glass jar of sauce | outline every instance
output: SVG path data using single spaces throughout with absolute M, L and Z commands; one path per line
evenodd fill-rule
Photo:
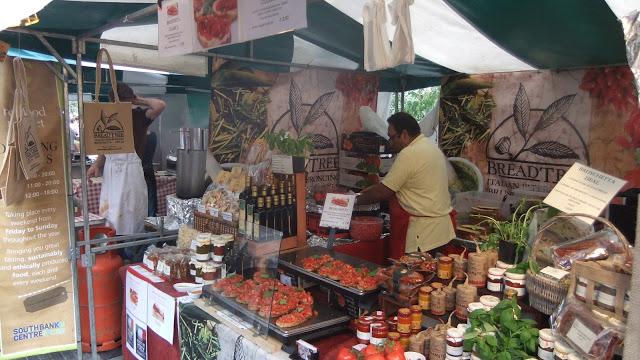
M 431 293 L 433 289 L 429 286 L 424 286 L 419 289 L 418 302 L 419 305 L 423 311 L 427 311 L 430 310 L 430 293 Z
M 453 259 L 448 256 L 442 256 L 438 258 L 437 270 L 437 274 L 438 278 L 445 280 L 450 280 L 453 275 Z
M 411 315 L 411 332 L 412 334 L 416 334 L 421 331 L 422 327 L 422 308 L 418 305 L 414 305 L 410 307 Z
M 398 311 L 398 316 L 397 331 L 401 334 L 410 334 L 411 332 L 411 310 L 408 308 L 400 308 Z

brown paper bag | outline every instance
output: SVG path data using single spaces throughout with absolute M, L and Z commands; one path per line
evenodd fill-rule
M 25 179 L 32 179 L 37 177 L 45 162 L 45 156 L 40 146 L 40 139 L 37 120 L 32 114 L 29 103 L 29 95 L 27 85 L 27 80 L 25 67 L 21 59 L 16 57 L 13 61 L 14 74 L 16 85 L 15 96 L 19 96 L 17 104 L 14 100 L 14 112 L 16 120 L 15 125 L 17 145 L 19 153 L 19 160 Z
M 17 114 L 15 105 L 18 98 L 17 89 L 14 98 L 14 108 L 11 116 L 7 133 L 7 138 L 6 142 L 7 146 L 6 154 L 0 171 L 0 194 L 2 197 L 2 202 L 7 206 L 20 202 L 24 198 L 26 186 L 26 180 L 22 171 L 19 167 L 19 153 L 15 145 L 15 139 L 14 135 L 16 131 L 15 118 L 14 114 Z
M 86 153 L 92 155 L 107 154 L 130 153 L 135 152 L 133 136 L 132 111 L 132 104 L 119 101 L 117 90 L 116 76 L 110 56 L 106 49 L 100 49 L 96 62 L 96 79 L 95 102 L 84 102 L 83 130 L 83 134 L 85 138 L 86 149 Z M 100 89 L 101 85 L 101 66 L 103 53 L 105 54 L 108 62 L 112 88 L 115 98 L 115 103 L 106 102 L 108 103 L 99 102 Z

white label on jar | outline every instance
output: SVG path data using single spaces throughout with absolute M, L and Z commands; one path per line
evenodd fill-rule
M 363 340 L 370 340 L 371 336 L 370 332 L 362 332 L 358 330 L 357 333 L 357 338 Z
M 576 345 L 586 353 L 589 353 L 596 339 L 596 334 L 585 325 L 578 319 L 575 319 L 570 330 L 568 331 L 567 335 L 568 339 L 572 341 Z
M 489 281 L 488 283 L 487 281 L 487 289 L 492 292 L 501 292 L 502 290 L 502 284 Z
M 599 291 L 596 298 L 598 302 L 608 306 L 615 306 L 615 301 L 616 297 L 613 295 L 608 294 L 603 291 Z
M 463 351 L 463 347 L 461 346 L 457 347 L 453 347 L 449 345 L 447 345 L 446 348 L 447 355 L 452 355 L 450 356 L 458 357 L 462 355 Z
M 565 271 L 566 270 L 559 269 L 549 266 L 548 266 L 543 269 L 540 272 L 558 280 L 562 280 L 565 276 L 569 275 L 569 272 Z
M 526 292 L 526 288 L 522 287 L 523 288 L 517 288 L 509 286 L 505 284 L 505 289 L 512 289 L 516 290 L 517 294 L 517 297 L 522 297 L 524 296 Z
M 370 339 L 370 343 L 377 346 L 377 345 L 381 345 L 385 343 L 386 339 L 387 338 L 379 338 L 371 337 Z
M 228 212 L 223 212 L 222 215 L 223 220 L 225 221 L 232 222 L 233 218 L 233 214 Z
M 213 217 L 218 217 L 219 215 L 219 210 L 217 208 L 213 208 L 213 207 L 208 209 L 209 214 Z
M 206 214 L 206 209 L 204 205 L 202 204 L 200 204 L 197 206 L 197 210 L 198 212 Z
M 213 261 L 218 263 L 222 262 L 223 258 L 223 256 L 221 255 L 213 255 Z
M 554 359 L 553 352 L 551 351 L 546 350 L 540 347 L 538 347 L 538 358 L 541 360 L 552 360 Z

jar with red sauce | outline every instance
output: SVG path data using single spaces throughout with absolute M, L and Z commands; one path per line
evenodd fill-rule
M 371 315 L 377 323 L 381 321 L 384 322 L 386 321 L 386 315 L 384 311 L 379 310 L 374 312 Z
M 387 323 L 390 334 L 392 332 L 397 332 L 398 318 L 397 316 L 392 316 L 387 319 Z
M 410 334 L 411 332 L 411 310 L 408 308 L 400 308 L 398 311 L 398 316 L 397 331 L 401 334 Z
M 388 336 L 389 332 L 388 325 L 384 322 L 376 321 L 370 325 L 371 331 L 370 344 L 377 345 L 383 345 Z
M 374 321 L 373 317 L 369 316 L 363 316 L 358 319 L 357 324 L 357 338 L 359 343 L 364 344 L 369 344 L 371 335 L 371 325 Z

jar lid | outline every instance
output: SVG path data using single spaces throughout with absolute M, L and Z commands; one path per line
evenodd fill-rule
M 484 295 L 479 298 L 481 304 L 488 307 L 493 307 L 497 305 L 500 301 L 501 300 L 497 297 L 492 295 Z
M 505 269 L 513 268 L 516 266 L 512 264 L 508 264 L 504 262 L 499 260 L 500 261 L 497 261 L 496 265 L 498 268 Z
M 422 311 L 422 307 L 418 305 L 412 305 L 410 309 L 412 313 L 413 312 L 420 312 Z
M 557 352 L 565 354 L 573 353 L 574 352 L 572 348 L 567 344 L 561 340 L 557 339 L 555 342 L 554 346 L 554 350 Z
M 409 312 L 411 312 L 409 308 L 401 308 L 398 310 L 398 314 L 407 315 L 411 313 Z
M 495 267 L 493 267 L 488 269 L 489 274 L 497 276 L 503 276 L 506 271 L 506 269 Z
M 372 331 L 375 328 L 380 328 L 378 329 L 382 330 L 387 328 L 387 324 L 384 322 L 379 321 L 375 322 L 372 322 L 370 326 Z
M 457 338 L 462 338 L 464 335 L 464 330 L 457 328 L 451 328 L 447 329 L 447 336 Z
M 467 307 L 470 313 L 471 312 L 476 311 L 474 310 L 484 309 L 484 305 L 482 303 L 478 302 L 472 302 L 467 305 Z
M 226 242 L 230 242 L 234 241 L 235 238 L 233 234 L 224 234 L 220 235 L 220 238 Z
M 513 273 L 513 272 L 506 271 L 505 273 L 505 277 L 515 280 L 523 280 L 526 278 L 526 274 Z
M 460 330 L 466 331 L 470 326 L 469 324 L 465 323 L 461 323 L 457 325 L 457 328 L 462 329 Z
M 419 291 L 424 293 L 428 293 L 432 291 L 433 289 L 432 287 L 428 286 L 423 286 L 421 287 L 420 287 Z
M 218 238 L 212 240 L 212 242 L 213 246 L 217 246 L 218 247 L 222 246 L 223 247 L 225 246 L 227 242 L 224 240 L 218 237 Z
M 440 256 L 438 260 L 442 262 L 449 263 L 447 262 L 451 262 L 454 260 L 451 257 L 447 256 Z
M 211 243 L 211 235 L 207 233 L 200 233 L 196 238 L 196 242 L 197 240 L 198 245 L 206 245 Z
M 435 290 L 436 290 L 440 289 L 443 285 L 442 283 L 438 282 L 433 282 L 431 285 L 431 287 Z
M 544 329 L 539 330 L 539 338 L 546 341 L 550 342 L 554 342 L 555 340 L 555 336 L 550 328 L 546 328 Z

